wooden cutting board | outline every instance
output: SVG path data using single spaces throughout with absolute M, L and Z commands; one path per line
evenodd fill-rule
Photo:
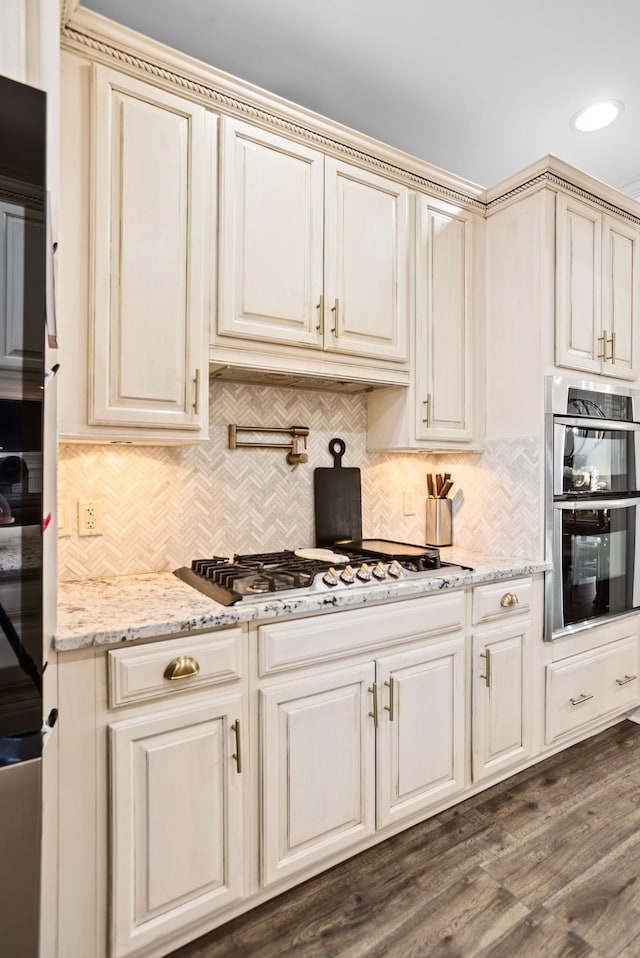
M 316 544 L 319 547 L 331 546 L 340 539 L 360 539 L 362 534 L 361 476 L 359 467 L 342 467 L 342 460 L 346 446 L 345 442 L 339 438 L 330 439 L 328 448 L 334 460 L 333 468 L 315 468 L 314 473 L 314 497 Z

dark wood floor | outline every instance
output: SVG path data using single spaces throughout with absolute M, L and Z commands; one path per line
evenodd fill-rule
M 627 721 L 579 744 L 336 867 L 173 953 L 174 958 L 475 958 L 640 958 L 640 726 Z

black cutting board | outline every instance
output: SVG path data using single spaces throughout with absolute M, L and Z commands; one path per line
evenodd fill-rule
M 333 468 L 315 468 L 314 473 L 314 498 L 316 545 L 320 547 L 332 546 L 335 541 L 342 539 L 361 539 L 362 532 L 361 476 L 359 467 L 342 467 L 342 459 L 346 446 L 345 442 L 339 438 L 330 439 L 328 448 L 334 460 Z

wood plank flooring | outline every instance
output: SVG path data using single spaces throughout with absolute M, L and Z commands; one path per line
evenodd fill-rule
M 441 814 L 378 845 L 172 953 L 171 958 L 467 958 L 640 958 L 640 726 L 626 721 L 543 762 Z

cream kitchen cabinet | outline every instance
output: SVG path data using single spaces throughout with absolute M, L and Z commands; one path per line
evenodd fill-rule
M 141 949 L 228 908 L 243 895 L 244 780 L 242 764 L 246 698 L 240 683 L 242 630 L 233 629 L 108 653 L 110 701 L 113 707 L 150 703 L 144 711 L 109 724 L 110 768 L 109 805 L 111 812 L 111 906 L 112 956 L 136 954 Z M 179 693 L 193 689 L 188 698 Z
M 293 873 L 309 863 L 336 854 L 375 832 L 375 730 L 372 716 L 375 673 L 373 664 L 367 663 L 332 673 L 262 690 L 260 697 L 260 713 L 263 762 L 263 880 L 267 885 Z
M 428 645 L 387 656 L 376 661 L 376 684 L 378 697 L 378 740 L 377 825 L 381 828 L 432 806 L 437 802 L 462 791 L 465 786 L 465 637 L 458 635 L 441 641 L 433 639 Z
M 331 668 L 311 675 L 307 669 L 263 683 L 259 693 L 263 787 L 262 831 L 264 884 L 269 884 L 343 852 L 380 829 L 419 814 L 465 789 L 465 684 L 464 595 L 459 593 L 405 602 L 401 608 L 352 611 L 321 618 L 260 627 L 262 671 L 271 676 L 293 668 L 329 660 Z M 336 669 L 336 658 L 361 652 L 359 660 Z M 375 658 L 361 653 L 383 644 Z
M 417 194 L 415 211 L 415 331 L 411 382 L 408 390 L 391 389 L 369 394 L 368 448 L 372 450 L 412 448 L 477 449 L 482 443 L 483 407 L 482 398 L 483 370 L 478 358 L 482 352 L 482 247 L 483 225 L 481 217 L 452 204 Z
M 524 579 L 478 587 L 474 591 L 474 622 L 477 626 L 472 639 L 472 759 L 473 781 L 477 782 L 527 759 L 532 753 L 533 711 L 530 651 L 533 640 L 533 626 L 531 614 L 531 579 Z
M 110 725 L 111 766 L 112 852 L 113 884 L 112 902 L 113 956 L 125 956 L 229 907 L 243 895 L 243 812 L 239 733 L 242 713 L 241 695 L 201 697 L 197 703 L 157 711 L 152 717 L 128 719 Z
M 598 647 L 549 664 L 546 669 L 546 742 L 550 745 L 582 730 L 587 730 L 608 716 L 614 717 L 634 708 L 640 701 L 640 654 L 638 634 L 633 632 L 626 636 Z
M 57 884 L 59 904 L 58 958 L 117 958 L 131 955 L 157 958 L 206 931 L 240 905 L 248 888 L 246 830 L 251 762 L 245 761 L 248 743 L 247 634 L 240 626 L 204 631 L 154 642 L 72 652 L 64 658 L 59 687 L 59 708 L 69 718 L 58 725 L 60 778 L 65 794 L 60 816 L 60 860 Z M 92 718 L 85 716 L 90 703 Z
M 638 303 L 640 299 L 640 230 L 630 222 L 602 211 L 595 206 L 571 195 L 559 193 L 557 203 L 557 266 L 556 365 L 622 379 L 636 379 L 638 374 Z
M 70 440 L 103 440 L 196 442 L 207 438 L 208 404 L 207 318 L 213 208 L 213 162 L 217 119 L 202 106 L 169 91 L 107 67 L 64 55 L 62 144 L 63 154 L 61 245 L 61 370 L 67 386 L 61 392 L 61 436 Z
M 221 140 L 218 316 L 213 328 L 211 358 L 215 368 L 227 364 L 268 370 L 348 377 L 352 366 L 354 379 L 406 382 L 408 357 L 408 190 L 390 179 L 329 156 L 312 147 L 231 118 L 223 118 Z

